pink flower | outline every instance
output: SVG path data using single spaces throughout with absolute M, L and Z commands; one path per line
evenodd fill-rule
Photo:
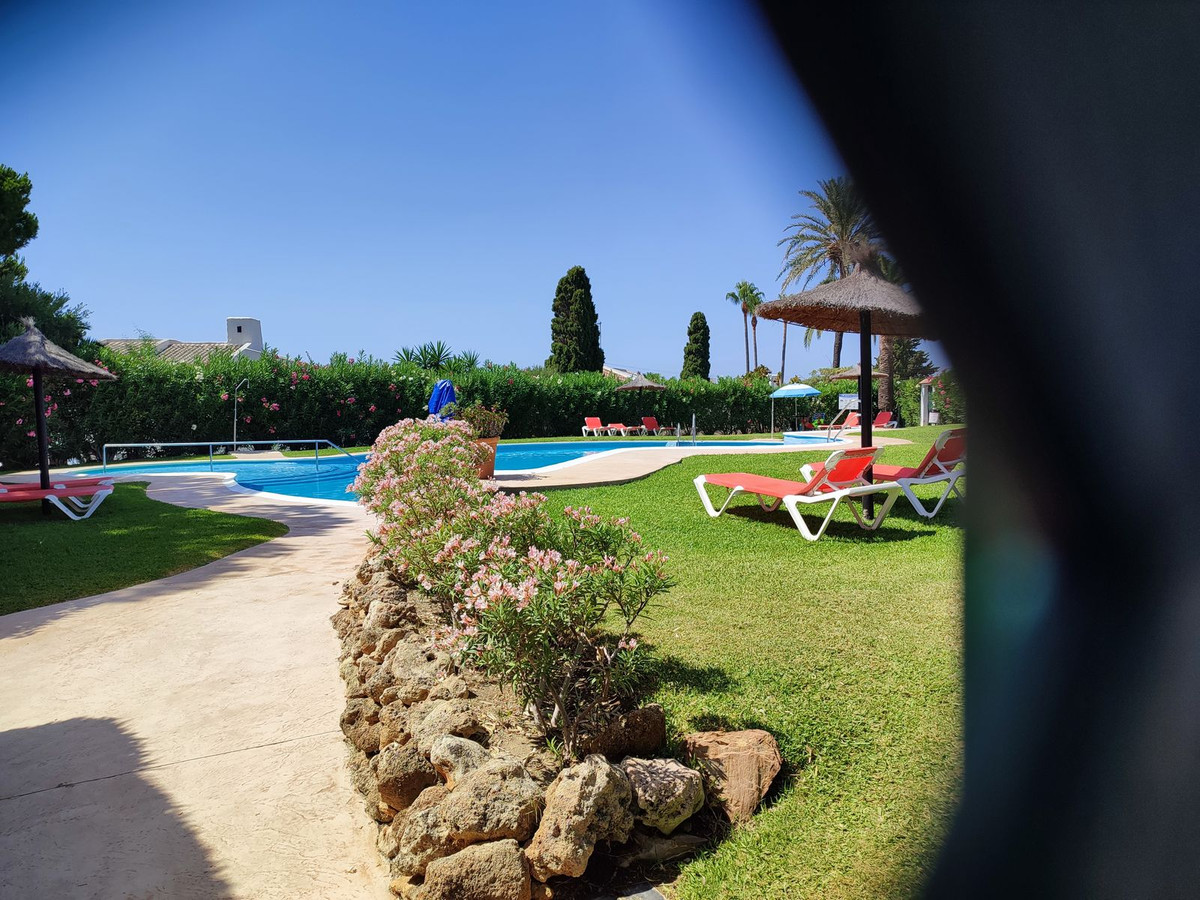
M 68 389 L 64 389 L 62 396 L 67 397 L 67 396 L 71 396 L 71 391 L 68 387 Z
M 18 418 L 16 421 L 16 425 L 18 425 L 19 426 L 23 424 L 23 418 Z
M 273 434 L 277 432 L 274 426 L 273 426 L 269 428 L 269 433 Z
M 252 417 L 248 415 L 244 417 L 244 422 L 248 424 L 252 421 Z
M 89 384 L 94 387 L 98 385 L 98 380 L 94 379 L 90 380 L 89 379 Z
M 304 380 L 309 380 L 311 376 L 307 373 L 305 373 L 301 375 L 301 379 Z
M 84 379 L 80 378 L 77 378 L 76 381 L 77 384 L 82 384 L 84 383 Z
M 355 403 L 355 398 L 353 397 L 348 397 L 345 402 L 349 405 Z
M 34 437 L 36 436 L 36 432 L 32 430 L 27 432 L 27 436 L 30 437 Z
M 228 393 L 223 392 L 220 396 L 221 401 L 226 401 L 230 398 L 229 397 Z
M 29 387 L 33 387 L 33 378 L 31 377 L 26 380 L 26 386 Z
M 369 406 L 369 412 L 373 413 L 376 412 L 377 407 L 373 404 Z

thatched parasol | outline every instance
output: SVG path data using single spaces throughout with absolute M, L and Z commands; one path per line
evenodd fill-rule
M 861 377 L 862 371 L 860 363 L 827 376 L 829 380 L 849 380 L 858 381 Z M 888 377 L 886 373 L 875 371 L 871 371 L 872 380 Z
M 913 296 L 884 278 L 871 256 L 871 247 L 861 245 L 847 252 L 848 261 L 855 265 L 849 275 L 804 292 L 761 304 L 755 311 L 759 318 L 779 320 L 827 331 L 860 333 L 860 362 L 870 365 L 872 334 L 926 338 L 932 335 Z M 861 442 L 863 447 L 871 445 L 873 416 L 870 400 L 871 380 L 859 369 L 859 400 L 862 423 Z M 864 506 L 870 516 L 871 494 L 864 497 Z
M 619 391 L 637 390 L 639 398 L 639 406 L 641 405 L 640 398 L 642 390 L 667 390 L 666 386 L 652 381 L 639 372 L 630 380 L 616 387 L 614 390 Z M 639 411 L 638 416 L 642 415 Z
M 39 451 L 40 483 L 43 490 L 50 488 L 48 441 L 43 390 L 43 377 L 70 377 L 97 380 L 115 380 L 115 376 L 109 372 L 75 356 L 47 339 L 35 326 L 32 318 L 24 318 L 26 331 L 0 346 L 0 369 L 32 374 L 36 429 Z M 43 500 L 43 511 L 49 515 L 49 503 Z

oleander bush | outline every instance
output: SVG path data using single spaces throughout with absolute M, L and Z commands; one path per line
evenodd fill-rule
M 634 626 L 652 599 L 671 586 L 664 554 L 643 549 L 641 538 L 623 518 L 603 518 L 586 509 L 567 509 L 561 517 L 550 514 L 544 494 L 507 494 L 485 485 L 476 474 L 478 448 L 467 423 L 432 419 L 403 421 L 382 431 L 352 488 L 381 521 L 372 536 L 392 570 L 404 583 L 419 585 L 444 605 L 447 621 L 439 640 L 462 659 L 509 683 L 544 736 L 559 742 L 567 756 L 575 755 L 584 737 L 599 730 L 637 693 L 645 667 Z

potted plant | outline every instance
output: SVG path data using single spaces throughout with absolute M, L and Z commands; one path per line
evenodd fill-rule
M 484 450 L 480 462 L 479 473 L 481 478 L 492 478 L 494 474 L 496 452 L 499 438 L 508 420 L 508 412 L 493 407 L 489 408 L 481 404 L 475 404 L 455 410 L 455 414 L 470 425 L 475 434 L 476 440 Z

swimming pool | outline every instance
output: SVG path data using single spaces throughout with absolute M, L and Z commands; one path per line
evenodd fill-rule
M 215 460 L 211 469 L 208 461 L 176 462 L 152 462 L 109 465 L 107 474 L 219 472 L 232 475 L 237 484 L 244 488 L 310 499 L 353 501 L 355 496 L 347 492 L 347 487 L 355 478 L 358 465 L 366 458 L 366 454 L 355 454 L 353 459 L 342 456 L 325 456 L 318 461 L 310 457 L 299 457 L 282 460 Z M 599 453 L 632 449 L 675 447 L 676 441 L 631 441 L 565 440 L 535 443 L 509 443 L 498 445 L 496 473 L 511 473 L 556 468 Z M 782 446 L 780 441 L 700 441 L 698 446 Z M 814 433 L 811 442 L 826 443 L 826 437 Z M 94 475 L 102 471 L 98 468 L 89 468 L 78 472 Z

